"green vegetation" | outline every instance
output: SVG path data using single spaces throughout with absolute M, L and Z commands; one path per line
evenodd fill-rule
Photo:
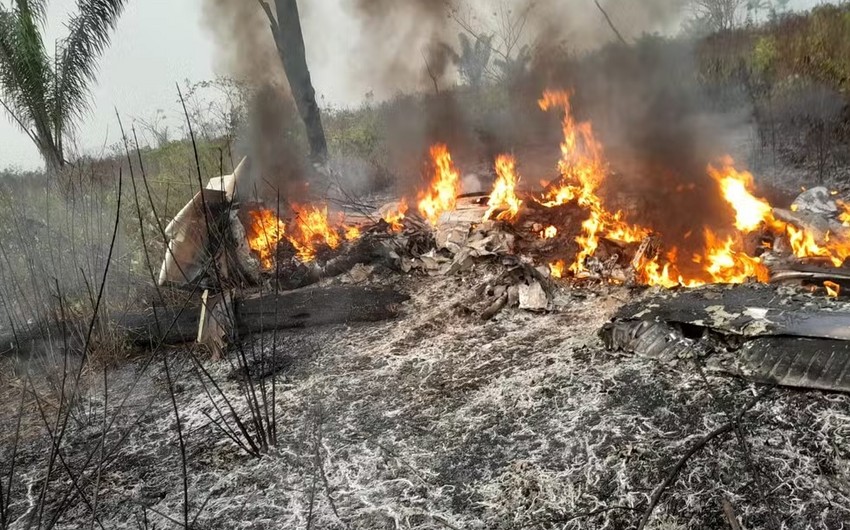
M 800 77 L 824 84 L 832 89 L 846 94 L 850 88 L 850 6 L 845 5 L 839 6 L 827 4 L 817 7 L 809 13 L 796 13 L 779 16 L 762 26 L 740 28 L 711 35 L 700 44 L 701 73 L 710 81 L 721 82 L 741 73 L 741 67 L 757 75 L 777 81 L 793 77 Z
M 97 70 L 97 61 L 109 42 L 109 36 L 124 8 L 126 0 L 81 0 L 78 4 L 79 12 L 67 23 L 69 34 L 57 43 L 55 58 L 48 54 L 43 35 L 46 20 L 47 0 L 17 0 L 10 9 L 0 4 L 0 102 L 12 119 L 35 144 L 45 161 L 47 170 L 54 173 L 65 165 L 64 137 L 88 108 L 88 87 L 94 81 Z

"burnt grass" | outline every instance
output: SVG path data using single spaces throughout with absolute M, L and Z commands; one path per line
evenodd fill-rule
M 624 303 L 644 295 L 621 288 L 561 291 L 557 310 L 540 315 L 507 308 L 488 323 L 480 320 L 475 310 L 475 287 L 497 273 L 485 264 L 456 277 L 374 277 L 374 283 L 393 283 L 411 296 L 398 319 L 386 322 L 282 331 L 246 338 L 242 348 L 255 353 L 263 347 L 271 360 L 253 363 L 247 371 L 255 380 L 276 374 L 278 445 L 258 459 L 243 452 L 210 420 L 216 416 L 185 349 L 167 350 L 186 447 L 189 507 L 192 528 L 481 528 L 635 528 L 650 497 L 680 457 L 704 435 L 727 422 L 761 387 L 683 363 L 673 365 L 605 351 L 595 332 Z M 726 528 L 721 502 L 729 501 L 745 528 L 840 528 L 850 513 L 850 399 L 843 395 L 774 388 L 746 414 L 739 430 L 716 439 L 691 458 L 663 496 L 647 529 Z M 62 447 L 69 469 L 93 473 L 88 482 L 78 480 L 87 500 L 73 494 L 65 510 L 59 508 L 73 485 L 64 469 L 54 469 L 47 490 L 45 520 L 58 513 L 57 529 L 88 526 L 96 490 L 98 521 L 104 528 L 177 527 L 182 520 L 183 478 L 175 421 L 161 359 L 155 359 L 144 369 L 144 358 L 110 370 L 107 410 L 115 412 L 122 396 L 130 395 L 100 453 L 95 444 L 102 436 L 104 400 L 100 374 L 91 373 L 78 422 L 74 420 Z M 42 484 L 49 441 L 29 396 L 24 407 L 24 433 L 11 492 L 13 520 L 24 516 Z M 237 383 L 245 376 L 228 361 L 202 361 L 244 417 L 249 417 Z M 4 434 L 1 473 L 8 474 L 8 434 Z M 97 479 L 85 458 L 105 461 Z M 7 433 L 14 411 L 4 409 L 2 421 Z M 13 386 L 10 378 L 3 393 L 14 396 Z

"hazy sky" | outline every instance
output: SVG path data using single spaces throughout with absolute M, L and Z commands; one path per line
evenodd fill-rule
M 179 115 L 175 82 L 208 80 L 215 77 L 219 66 L 215 60 L 215 46 L 209 31 L 203 27 L 201 16 L 201 0 L 136 0 L 130 1 L 110 47 L 102 58 L 98 85 L 93 89 L 92 112 L 80 126 L 78 141 L 85 152 L 98 153 L 104 145 L 114 144 L 119 138 L 115 116 L 116 107 L 126 125 L 135 117 L 150 119 L 159 108 L 171 117 Z M 358 32 L 358 26 L 351 16 L 351 0 L 310 0 L 308 4 L 302 0 L 305 21 L 304 28 L 309 60 L 317 91 L 327 97 L 326 101 L 349 105 L 369 90 L 368 81 L 357 77 L 350 66 L 350 60 L 352 32 Z M 7 167 L 34 169 L 41 167 L 42 161 L 29 139 L 4 115 L 0 120 L 0 169 Z M 54 0 L 50 3 L 48 43 L 65 32 L 64 25 L 77 0 Z M 798 9 L 808 8 L 821 2 L 817 0 L 792 0 L 791 6 Z M 563 0 L 567 10 L 582 3 L 577 0 Z M 317 19 L 322 19 L 325 28 L 319 28 Z

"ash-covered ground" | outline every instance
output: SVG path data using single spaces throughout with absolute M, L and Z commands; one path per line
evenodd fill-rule
M 277 368 L 277 447 L 260 458 L 249 457 L 212 422 L 217 416 L 185 350 L 167 350 L 187 455 L 189 514 L 195 528 L 436 529 L 611 529 L 636 527 L 654 491 L 678 460 L 706 434 L 727 422 L 763 388 L 730 377 L 702 372 L 691 365 L 666 366 L 647 359 L 606 352 L 596 332 L 623 303 L 641 298 L 645 290 L 560 288 L 556 311 L 538 314 L 507 308 L 490 321 L 480 320 L 476 288 L 500 272 L 493 265 L 478 264 L 474 270 L 450 278 L 374 273 L 371 283 L 394 286 L 412 296 L 395 321 L 286 331 L 248 339 L 246 351 L 273 350 Z M 741 429 L 715 439 L 689 459 L 656 508 L 647 529 L 728 528 L 722 503 L 732 507 L 744 528 L 840 529 L 850 517 L 850 402 L 849 396 L 777 388 L 768 392 L 743 418 Z M 56 528 L 88 527 L 94 502 L 100 528 L 175 528 L 183 519 L 183 474 L 174 413 L 161 357 L 142 359 L 109 373 L 107 410 L 115 411 L 124 395 L 131 396 L 100 450 L 88 451 L 103 436 L 103 386 L 100 374 L 90 374 L 90 390 L 62 445 L 68 462 L 57 464 L 46 498 L 55 507 L 70 493 L 71 508 L 59 519 Z M 11 509 L 19 521 L 40 493 L 49 441 L 37 418 L 37 406 L 29 395 L 25 399 L 28 426 L 17 459 Z M 247 411 L 231 362 L 206 360 L 204 364 L 239 411 Z M 105 462 L 102 472 L 76 488 L 62 467 L 81 470 L 87 458 Z M 7 385 L 5 392 L 14 397 L 19 386 Z M 2 419 L 7 432 L 12 416 Z

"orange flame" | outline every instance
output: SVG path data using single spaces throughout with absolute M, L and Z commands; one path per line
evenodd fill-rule
M 347 241 L 352 241 L 361 238 L 361 231 L 359 227 L 353 226 L 345 226 L 345 232 L 344 236 Z
M 460 193 L 460 176 L 452 161 L 451 156 L 445 144 L 435 144 L 430 149 L 430 154 L 434 167 L 434 175 L 428 191 L 421 195 L 418 205 L 418 209 L 422 216 L 430 222 L 432 226 L 436 226 L 440 216 L 445 212 L 453 210 L 456 206 L 457 198 Z
M 816 257 L 822 257 L 830 260 L 834 266 L 841 267 L 846 259 L 850 256 L 850 247 L 829 240 L 829 233 L 826 234 L 827 241 L 822 244 L 818 244 L 812 233 L 788 224 L 786 228 L 786 232 L 794 255 L 799 258 Z
M 273 264 L 273 258 L 279 243 L 286 235 L 286 226 L 277 216 L 274 212 L 265 208 L 251 210 L 248 212 L 252 220 L 252 224 L 248 227 L 246 236 L 248 242 L 249 248 L 255 252 L 259 259 L 262 267 L 269 270 Z
M 258 256 L 264 269 L 272 268 L 275 251 L 279 242 L 285 239 L 295 248 L 301 261 L 308 262 L 315 259 L 318 246 L 325 245 L 333 249 L 338 248 L 344 239 L 350 241 L 360 237 L 361 233 L 358 227 L 345 225 L 341 215 L 337 223 L 330 223 L 327 206 L 308 205 L 304 206 L 293 205 L 292 208 L 296 215 L 287 232 L 285 224 L 269 209 L 261 208 L 248 211 L 253 223 L 247 230 L 248 245 Z
M 677 286 L 688 287 L 696 287 L 710 283 L 739 284 L 754 279 L 766 283 L 769 279 L 769 271 L 759 258 L 750 257 L 741 248 L 741 240 L 731 235 L 724 239 L 720 238 L 710 230 L 706 228 L 705 233 L 706 246 L 703 255 L 694 255 L 693 262 L 701 264 L 703 273 L 697 277 L 685 278 L 678 270 L 676 249 L 668 253 L 663 263 L 657 258 L 647 260 L 638 267 L 638 280 L 647 285 L 669 288 Z
M 850 204 L 843 201 L 838 200 L 836 202 L 838 206 L 843 210 L 839 215 L 839 220 L 841 221 L 842 225 L 846 227 L 850 227 Z
M 725 283 L 730 284 L 743 283 L 754 277 L 759 281 L 766 283 L 769 279 L 769 271 L 758 258 L 754 258 L 739 250 L 740 242 L 730 235 L 725 241 L 720 241 L 712 231 L 706 229 L 706 258 L 707 264 L 705 268 L 714 283 Z
M 405 218 L 405 215 L 408 209 L 408 204 L 406 199 L 402 198 L 395 208 L 385 212 L 382 217 L 385 222 L 390 225 L 392 232 L 401 232 L 404 228 L 402 223 Z
M 563 110 L 562 128 L 563 140 L 560 146 L 561 158 L 557 164 L 562 179 L 548 191 L 541 202 L 550 207 L 568 203 L 577 199 L 580 205 L 586 206 L 597 199 L 595 191 L 605 176 L 606 167 L 602 157 L 602 148 L 593 135 L 592 127 L 589 122 L 576 122 L 573 116 L 570 100 L 571 94 L 565 91 L 552 91 L 546 90 L 538 103 L 541 109 L 547 111 L 556 108 Z
M 753 187 L 753 176 L 750 172 L 736 170 L 730 157 L 725 157 L 722 161 L 723 166 L 719 168 L 709 165 L 707 170 L 710 176 L 718 182 L 724 199 L 730 204 L 735 211 L 735 227 L 745 233 L 751 232 L 757 229 L 764 223 L 774 228 L 778 223 L 774 218 L 771 205 L 765 200 L 754 197 L 750 191 Z
M 327 206 L 316 206 L 312 205 L 298 206 L 292 206 L 296 214 L 293 233 L 289 235 L 289 240 L 297 250 L 299 258 L 304 262 L 314 261 L 316 255 L 317 245 L 324 244 L 333 249 L 339 248 L 342 240 L 337 230 L 330 225 Z
M 607 231 L 606 229 L 605 237 L 610 239 L 628 243 L 640 242 L 650 235 L 650 230 L 642 226 L 628 224 L 622 219 L 623 213 L 619 211 L 612 215 L 608 215 L 606 221 Z
M 841 290 L 840 285 L 834 282 L 825 280 L 823 284 L 826 290 L 829 297 L 836 298 L 839 296 Z
M 550 274 L 553 278 L 561 278 L 564 276 L 565 268 L 565 261 L 559 260 L 549 264 Z
M 490 220 L 493 214 L 500 208 L 506 209 L 497 216 L 497 220 L 511 220 L 515 219 L 519 211 L 522 201 L 516 196 L 516 189 L 519 179 L 516 172 L 516 163 L 514 158 L 509 155 L 502 154 L 497 157 L 495 163 L 495 167 L 497 174 L 497 178 L 489 198 L 488 209 L 483 218 L 484 221 Z
M 589 257 L 593 255 L 598 247 L 599 239 L 597 234 L 602 227 L 602 222 L 600 212 L 597 209 L 591 210 L 591 216 L 586 220 L 582 224 L 583 233 L 576 237 L 575 241 L 579 244 L 580 249 L 573 264 L 570 266 L 570 270 L 575 274 L 586 270 L 585 265 L 585 260 Z
M 553 207 L 573 201 L 589 210 L 589 216 L 582 224 L 582 232 L 576 239 L 579 249 L 575 260 L 569 269 L 575 274 L 585 271 L 585 261 L 596 253 L 601 237 L 627 242 L 640 242 L 652 233 L 649 228 L 625 222 L 622 211 L 612 212 L 607 209 L 597 191 L 608 172 L 600 144 L 595 140 L 590 123 L 576 121 L 571 113 L 570 93 L 547 91 L 539 101 L 541 109 L 559 108 L 563 110 L 561 156 L 558 164 L 561 180 L 549 188 L 540 202 L 546 206 Z M 637 280 L 643 283 L 666 287 L 681 286 L 694 287 L 708 282 L 741 283 L 753 277 L 766 282 L 768 272 L 759 259 L 748 256 L 743 250 L 740 239 L 730 236 L 722 240 L 706 229 L 706 247 L 703 255 L 694 257 L 694 261 L 701 264 L 702 272 L 695 277 L 685 278 L 677 268 L 675 248 L 663 261 L 660 257 L 645 258 L 637 267 Z M 722 194 L 735 211 L 734 227 L 743 232 L 750 232 L 765 224 L 774 229 L 783 229 L 784 225 L 775 220 L 769 203 L 752 195 L 753 175 L 735 170 L 731 158 L 726 158 L 720 168 L 708 167 L 708 173 L 718 182 Z
M 574 263 L 568 268 L 576 274 L 585 270 L 585 260 L 596 253 L 601 236 L 628 242 L 640 241 L 650 234 L 648 229 L 626 223 L 621 212 L 611 213 L 603 206 L 602 199 L 595 193 L 607 174 L 607 166 L 603 159 L 601 146 L 595 139 L 590 122 L 576 122 L 572 114 L 569 92 L 561 91 L 546 91 L 538 102 L 540 107 L 544 111 L 556 108 L 563 110 L 561 154 L 558 167 L 561 176 L 560 181 L 549 189 L 540 202 L 547 207 L 559 206 L 575 200 L 578 204 L 590 210 L 589 218 L 582 223 L 582 233 L 575 240 L 580 247 Z
M 673 278 L 674 273 L 672 270 L 674 266 L 670 263 L 665 263 L 662 268 L 657 257 L 645 262 L 638 270 L 638 281 L 646 285 L 655 286 L 660 286 L 666 288 L 672 288 L 683 284 L 682 277 L 677 275 L 677 278 Z

